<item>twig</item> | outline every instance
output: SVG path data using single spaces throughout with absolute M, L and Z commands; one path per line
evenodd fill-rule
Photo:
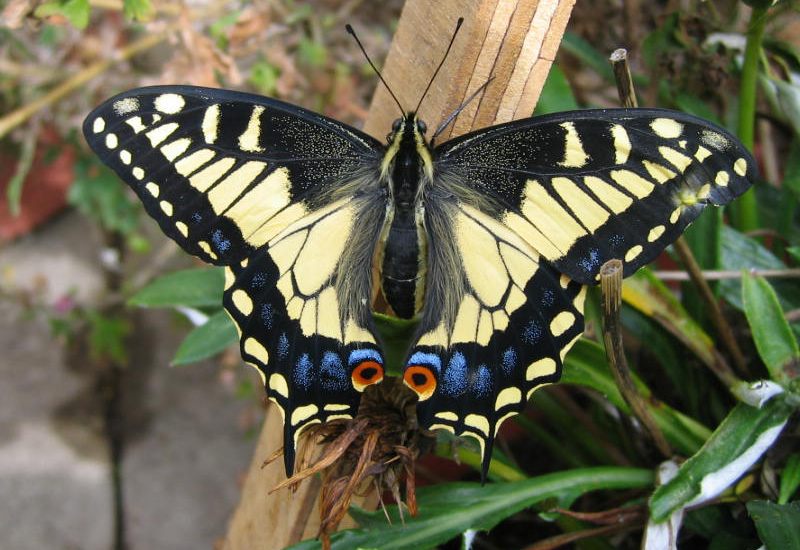
M 40 110 L 58 101 L 82 86 L 92 79 L 120 61 L 126 60 L 143 51 L 152 47 L 166 39 L 171 29 L 145 36 L 121 50 L 115 57 L 94 63 L 48 92 L 43 96 L 30 102 L 0 119 L 0 138 L 4 137 L 13 129 L 23 123 Z
M 627 56 L 627 50 L 623 48 L 619 48 L 612 53 L 609 58 L 613 71 L 620 101 L 623 107 L 633 108 L 638 106 L 638 104 L 634 88 Z
M 671 456 L 672 452 L 668 442 L 652 417 L 644 399 L 633 380 L 624 354 L 622 342 L 622 329 L 620 320 L 622 281 L 622 262 L 615 259 L 605 263 L 600 270 L 600 275 L 603 329 L 603 336 L 612 374 L 625 402 L 629 405 L 633 414 L 641 423 L 645 431 L 651 438 L 663 456 L 667 457 Z
M 731 355 L 736 370 L 743 377 L 747 378 L 746 360 L 734 337 L 732 329 L 722 312 L 718 302 L 707 282 L 704 278 L 701 270 L 684 238 L 680 236 L 674 244 L 674 248 L 689 275 L 691 280 L 698 290 L 702 301 L 707 307 L 710 314 L 710 318 L 725 346 Z
M 800 268 L 792 268 L 788 269 L 751 269 L 747 271 L 748 275 L 759 277 L 772 278 L 800 278 Z M 742 279 L 742 271 L 726 270 L 702 270 L 700 273 L 704 280 L 719 280 Z M 660 280 L 665 281 L 687 281 L 691 280 L 691 275 L 685 271 L 670 270 L 666 271 L 654 271 L 654 276 Z

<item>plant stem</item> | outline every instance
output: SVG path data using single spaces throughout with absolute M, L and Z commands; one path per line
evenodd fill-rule
M 753 8 L 748 26 L 747 39 L 742 70 L 740 85 L 739 112 L 737 133 L 739 138 L 746 147 L 752 151 L 754 144 L 754 133 L 756 98 L 760 56 L 766 21 L 767 8 Z M 734 225 L 742 232 L 752 231 L 760 227 L 755 195 L 752 190 L 743 195 L 735 204 L 732 210 Z

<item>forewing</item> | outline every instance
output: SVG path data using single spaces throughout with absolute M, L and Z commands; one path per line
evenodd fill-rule
M 474 189 L 477 199 L 468 199 L 515 231 L 563 273 L 584 284 L 596 283 L 600 267 L 610 258 L 622 259 L 626 276 L 652 260 L 696 218 L 707 204 L 724 205 L 747 190 L 756 178 L 756 163 L 747 149 L 723 128 L 698 118 L 678 112 L 658 109 L 616 109 L 576 111 L 527 119 L 485 129 L 452 140 L 436 147 L 437 169 L 455 178 L 459 185 Z
M 288 225 L 336 199 L 334 184 L 359 179 L 352 177 L 369 164 L 377 165 L 382 145 L 366 134 L 311 111 L 261 96 L 222 90 L 182 86 L 158 86 L 127 91 L 104 102 L 85 119 L 83 131 L 89 145 L 138 195 L 150 215 L 157 220 L 163 231 L 186 251 L 219 266 L 242 261 Z
M 429 229 L 430 249 L 429 259 L 430 281 L 444 281 L 442 285 L 429 284 L 419 338 L 411 350 L 404 374 L 404 382 L 419 394 L 418 414 L 421 425 L 431 429 L 443 428 L 458 434 L 472 435 L 481 443 L 484 474 L 487 468 L 495 435 L 503 420 L 523 409 L 531 393 L 538 387 L 559 380 L 564 356 L 583 331 L 582 311 L 585 287 L 560 274 L 521 237 L 492 217 L 468 205 L 440 201 L 426 207 L 426 225 Z

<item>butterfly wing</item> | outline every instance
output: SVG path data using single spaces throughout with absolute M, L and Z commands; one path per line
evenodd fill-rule
M 381 381 L 384 360 L 370 319 L 372 254 L 382 226 L 386 204 L 376 183 L 382 145 L 365 134 L 321 115 L 272 99 L 229 91 L 179 86 L 135 89 L 107 100 L 87 117 L 83 131 L 90 146 L 138 195 L 150 215 L 157 220 L 163 231 L 186 251 L 216 265 L 226 265 L 226 287 L 223 304 L 240 331 L 243 358 L 260 370 L 270 398 L 280 406 L 285 418 L 285 457 L 287 473 L 291 473 L 297 434 L 308 424 L 354 415 L 364 386 Z
M 723 128 L 693 116 L 663 109 L 613 109 L 577 111 L 532 118 L 489 128 L 451 140 L 435 150 L 439 165 L 458 174 L 458 181 L 486 197 L 484 207 L 533 246 L 561 272 L 585 284 L 596 283 L 600 267 L 611 258 L 622 259 L 626 276 L 649 262 L 680 235 L 708 204 L 725 205 L 748 189 L 756 177 L 756 162 L 744 146 Z
M 582 332 L 583 284 L 596 283 L 601 264 L 612 258 L 622 259 L 626 275 L 652 260 L 697 217 L 706 204 L 726 204 L 749 188 L 755 176 L 755 162 L 747 150 L 724 129 L 689 115 L 657 109 L 574 111 L 513 122 L 470 133 L 438 146 L 434 153 L 437 179 L 426 204 L 426 226 L 430 241 L 429 284 L 417 341 L 410 353 L 403 380 L 419 394 L 421 425 L 476 436 L 482 447 L 485 473 L 494 436 L 503 419 L 522 410 L 531 392 L 541 385 L 559 380 L 563 357 Z

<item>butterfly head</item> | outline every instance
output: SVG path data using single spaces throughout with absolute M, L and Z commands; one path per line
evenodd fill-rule
M 401 118 L 395 120 L 392 126 L 392 130 L 387 136 L 388 145 L 381 163 L 381 173 L 383 177 L 391 180 L 395 187 L 412 187 L 416 190 L 421 180 L 433 181 L 432 149 L 425 135 L 427 131 L 427 126 L 424 121 L 420 120 L 415 112 L 409 112 Z

